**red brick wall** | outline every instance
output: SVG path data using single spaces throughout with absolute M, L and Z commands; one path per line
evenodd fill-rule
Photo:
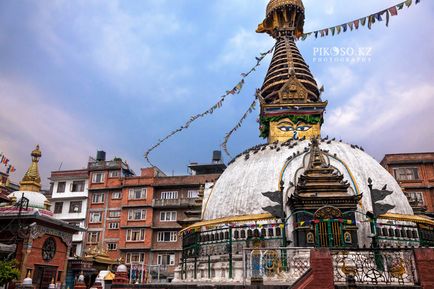
M 397 180 L 405 191 L 406 192 L 423 192 L 425 204 L 428 212 L 434 213 L 434 153 L 414 153 L 412 154 L 394 154 L 385 156 L 381 163 L 394 177 L 393 169 L 401 167 L 414 167 L 418 169 L 419 180 Z
M 43 235 L 42 237 L 33 240 L 32 248 L 30 253 L 27 258 L 27 262 L 24 264 L 27 269 L 32 269 L 33 274 L 35 265 L 53 266 L 57 267 L 58 272 L 62 271 L 63 278 L 66 274 L 65 269 L 65 261 L 68 255 L 67 249 L 67 245 L 63 242 L 61 238 L 54 236 L 47 235 Z M 42 248 L 45 241 L 48 237 L 52 237 L 55 241 L 56 245 L 56 252 L 54 257 L 51 261 L 46 261 L 42 259 Z M 22 249 L 20 245 L 18 249 Z
M 292 287 L 295 289 L 333 289 L 335 288 L 334 284 L 333 265 L 332 257 L 328 249 L 312 249 L 310 255 L 311 270 L 300 280 Z
M 433 272 L 434 266 L 434 249 L 430 248 L 416 248 L 415 251 L 415 255 L 417 272 L 420 284 L 423 289 L 434 289 L 434 276 Z

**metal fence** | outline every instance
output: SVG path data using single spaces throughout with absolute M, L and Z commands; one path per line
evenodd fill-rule
M 310 252 L 311 248 L 261 248 L 259 249 L 247 248 L 243 250 L 243 284 L 258 281 L 266 283 L 276 283 L 289 285 L 294 283 L 306 273 L 310 268 Z
M 411 249 L 373 249 L 368 249 L 332 250 L 335 284 L 341 284 L 346 283 L 350 279 L 354 280 L 356 284 L 379 285 L 413 285 L 417 284 L 417 276 L 415 264 L 414 251 Z

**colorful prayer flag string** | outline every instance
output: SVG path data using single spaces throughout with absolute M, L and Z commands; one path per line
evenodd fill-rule
M 257 90 L 255 99 L 254 100 L 242 117 L 238 122 L 234 128 L 226 134 L 224 141 L 221 145 L 221 146 L 226 154 L 231 158 L 231 156 L 228 150 L 227 145 L 228 142 L 232 134 L 239 129 L 244 121 L 248 116 L 251 113 L 255 110 L 256 106 L 257 99 L 260 92 L 261 91 Z
M 4 165 L 6 168 L 6 174 L 12 173 L 16 171 L 15 167 L 10 163 L 10 161 L 3 152 L 0 152 L 0 163 Z
M 256 68 L 259 67 L 263 59 L 269 54 L 273 52 L 274 46 L 269 50 L 262 53 L 256 57 L 256 64 L 247 72 L 241 74 L 241 80 L 230 90 L 226 91 L 226 93 L 220 97 L 220 99 L 217 103 L 207 110 L 201 113 L 191 116 L 189 120 L 183 125 L 177 129 L 171 132 L 163 138 L 158 140 L 159 141 L 145 152 L 144 157 L 146 161 L 149 165 L 154 166 L 149 158 L 150 151 L 151 152 L 158 147 L 164 142 L 170 138 L 174 135 L 188 128 L 192 123 L 198 119 L 210 114 L 214 114 L 214 111 L 222 107 L 224 101 L 227 96 L 232 95 L 239 94 L 244 86 L 245 80 L 252 72 L 256 71 Z
M 368 29 L 371 29 L 373 24 L 377 21 L 380 22 L 384 21 L 383 17 L 386 17 L 386 25 L 388 28 L 390 20 L 390 16 L 397 16 L 399 10 L 401 10 L 406 6 L 407 8 L 411 6 L 414 0 L 407 0 L 403 2 L 388 8 L 372 14 L 368 16 L 364 17 L 336 26 L 305 33 L 299 38 L 302 41 L 306 40 L 308 37 L 313 36 L 316 38 L 321 37 L 325 37 L 331 35 L 333 36 L 338 35 L 343 32 L 358 30 L 360 26 L 366 26 L 367 24 Z M 421 0 L 415 0 L 415 4 L 419 4 Z

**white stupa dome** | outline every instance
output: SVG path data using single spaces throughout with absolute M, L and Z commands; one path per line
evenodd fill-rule
M 23 196 L 29 200 L 29 205 L 28 203 L 29 208 L 46 209 L 47 203 L 48 203 L 48 199 L 43 194 L 39 192 L 25 191 L 16 191 L 8 195 L 9 200 L 10 199 L 15 198 L 16 202 L 19 202 L 22 196 Z
M 309 158 L 308 149 L 311 141 L 292 142 L 292 147 L 280 144 L 270 144 L 258 149 L 253 149 L 237 158 L 227 168 L 212 188 L 205 191 L 203 214 L 204 221 L 248 215 L 267 214 L 262 208 L 276 204 L 261 194 L 265 192 L 278 191 L 281 179 L 284 183 L 285 198 L 291 196 L 294 187 L 289 184 L 297 184 L 298 178 L 305 170 L 305 164 Z M 389 212 L 401 214 L 413 215 L 413 211 L 406 197 L 395 179 L 373 158 L 363 151 L 342 142 L 330 141 L 328 142 L 320 142 L 320 148 L 328 153 L 329 163 L 338 170 L 350 184 L 349 193 L 354 195 L 363 194 L 362 200 L 357 209 L 361 213 L 372 211 L 372 206 L 368 178 L 373 179 L 373 188 L 380 189 L 385 185 L 394 193 L 384 199 L 384 203 L 396 206 Z M 359 234 L 369 234 L 369 224 L 359 222 Z M 367 218 L 361 214 L 356 215 L 356 220 L 361 221 Z M 289 156 L 294 158 L 288 161 Z
M 126 266 L 122 264 L 118 266 L 116 272 L 121 273 L 127 272 L 128 271 Z

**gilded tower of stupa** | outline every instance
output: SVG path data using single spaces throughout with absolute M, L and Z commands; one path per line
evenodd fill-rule
M 327 102 L 321 101 L 320 90 L 308 66 L 299 51 L 295 43 L 296 38 L 302 35 L 305 17 L 303 4 L 301 0 L 271 0 L 267 7 L 265 20 L 258 27 L 257 32 L 268 34 L 276 40 L 275 49 L 268 71 L 261 89 L 260 98 L 261 104 L 260 125 L 261 137 L 268 138 L 269 144 L 276 141 L 283 142 L 292 139 L 312 138 L 320 135 L 320 128 L 323 121 L 323 115 Z

